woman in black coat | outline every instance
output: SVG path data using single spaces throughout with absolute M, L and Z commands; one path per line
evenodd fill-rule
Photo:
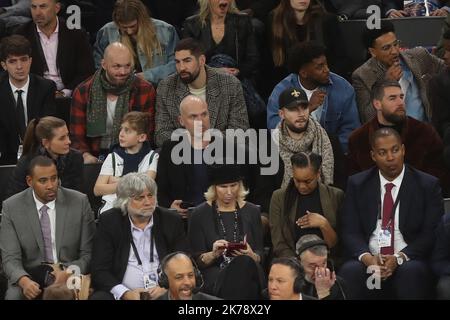
M 207 63 L 210 64 L 212 57 L 219 55 L 225 55 L 230 57 L 235 61 L 236 67 L 223 67 L 223 70 L 240 78 L 251 78 L 257 71 L 259 60 L 258 50 L 256 44 L 250 17 L 247 15 L 240 15 L 232 0 L 223 1 L 213 0 L 199 0 L 200 9 L 199 14 L 187 18 L 183 25 L 183 38 L 191 37 L 199 41 L 203 45 L 206 52 Z M 221 61 L 215 61 L 215 65 Z
M 224 299 L 258 299 L 264 284 L 264 277 L 260 266 L 263 250 L 263 241 L 260 211 L 257 206 L 244 200 L 247 193 L 243 185 L 241 176 L 238 167 L 233 165 L 216 165 L 208 167 L 209 188 L 205 195 L 207 201 L 195 208 L 190 217 L 188 235 L 192 253 L 203 275 L 205 284 L 202 291 L 213 294 Z
M 8 190 L 10 196 L 25 190 L 28 186 L 26 180 L 29 165 L 32 159 L 38 155 L 43 155 L 53 159 L 57 167 L 59 180 L 62 186 L 68 188 L 80 191 L 82 183 L 83 163 L 83 158 L 79 151 L 70 148 L 71 142 L 69 136 L 69 132 L 65 121 L 56 117 L 48 116 L 46 117 L 34 119 L 28 124 L 23 143 L 23 152 L 12 175 Z

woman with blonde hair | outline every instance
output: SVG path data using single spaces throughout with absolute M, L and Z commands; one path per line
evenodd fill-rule
M 70 147 L 71 142 L 69 136 L 69 132 L 65 121 L 61 119 L 51 116 L 33 119 L 28 125 L 25 133 L 23 147 L 23 152 L 13 172 L 7 194 L 12 195 L 25 190 L 28 186 L 26 182 L 26 177 L 28 173 L 28 168 L 31 161 L 35 156 L 42 155 L 51 158 L 56 164 L 60 181 L 62 186 L 68 188 L 80 191 L 82 186 L 83 158 L 80 152 Z
M 198 14 L 188 18 L 183 25 L 183 38 L 191 37 L 201 42 L 206 52 L 207 63 L 210 64 L 215 55 L 216 59 L 223 60 L 223 56 L 227 56 L 226 61 L 223 66 L 223 70 L 240 78 L 251 78 L 257 70 L 259 60 L 259 56 L 254 36 L 250 17 L 247 15 L 241 15 L 235 5 L 234 0 L 198 0 L 200 9 Z M 214 63 L 216 67 L 221 62 L 216 60 Z M 232 62 L 228 61 L 230 57 Z
M 223 164 L 225 165 L 212 165 L 207 168 L 210 187 L 205 194 L 206 201 L 195 208 L 190 216 L 188 236 L 191 250 L 204 277 L 204 286 L 202 291 L 212 294 L 224 299 L 257 299 L 262 288 L 261 282 L 262 278 L 260 265 L 263 251 L 263 241 L 260 208 L 244 199 L 249 192 L 245 190 L 239 166 L 235 165 Z
M 174 49 L 179 39 L 175 28 L 171 25 L 163 21 L 151 18 L 147 8 L 140 0 L 119 0 L 115 3 L 112 17 L 113 21 L 106 24 L 98 31 L 96 42 L 94 46 L 94 57 L 97 68 L 100 67 L 104 52 L 107 46 L 111 43 L 118 41 L 128 47 L 133 54 L 135 67 L 137 75 L 152 83 L 156 87 L 160 80 L 175 72 Z

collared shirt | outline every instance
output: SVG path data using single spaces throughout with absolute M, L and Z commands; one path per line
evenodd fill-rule
M 27 104 L 27 97 L 29 86 L 30 79 L 29 76 L 28 76 L 26 84 L 24 85 L 20 88 L 16 87 L 9 79 L 9 81 L 13 95 L 17 106 L 18 93 L 15 91 L 20 90 L 22 90 L 23 91 L 21 96 L 22 98 L 24 109 L 25 121 L 25 125 L 29 124 L 28 123 Z
M 380 192 L 381 196 L 380 203 L 380 208 L 381 212 L 377 220 L 377 225 L 370 238 L 369 242 L 369 246 L 370 252 L 374 255 L 380 253 L 380 249 L 378 243 L 378 236 L 381 229 L 382 219 L 382 211 L 385 192 L 386 194 L 385 184 L 390 183 L 396 185 L 392 188 L 391 193 L 394 203 L 396 201 L 401 185 L 404 175 L 405 169 L 404 165 L 403 168 L 399 176 L 392 181 L 389 181 L 383 177 L 383 176 L 379 171 L 380 185 Z M 399 202 L 396 208 L 394 218 L 394 253 L 397 253 L 406 247 L 407 245 L 399 229 L 399 210 L 401 203 Z
M 151 282 L 156 286 L 158 281 L 157 269 L 159 265 L 159 258 L 157 253 L 155 244 L 153 244 L 153 262 L 150 262 L 150 248 L 153 223 L 153 218 L 143 230 L 136 227 L 130 218 L 132 239 L 134 241 L 137 251 L 143 265 L 138 265 L 138 260 L 131 245 L 130 248 L 128 263 L 122 283 L 112 288 L 110 292 L 111 292 L 116 300 L 119 300 L 126 291 L 144 287 L 144 275 L 148 275 Z
M 311 115 L 316 121 L 320 122 L 323 109 L 323 104 L 322 104 L 311 113 Z M 298 75 L 298 81 L 299 85 L 305 92 L 309 101 L 310 101 L 312 96 L 315 91 L 319 90 L 319 87 L 314 88 L 316 89 L 310 90 L 306 89 L 301 83 L 300 78 Z
M 425 111 L 420 94 L 420 91 L 418 87 L 417 82 L 409 67 L 405 63 L 401 58 L 400 63 L 403 73 L 402 77 L 399 81 L 399 83 L 405 96 L 406 114 L 420 121 L 427 121 Z
M 58 41 L 59 25 L 59 21 L 57 18 L 57 24 L 55 29 L 53 33 L 48 37 L 41 31 L 37 25 L 36 26 L 37 31 L 39 36 L 42 49 L 44 54 L 48 69 L 44 74 L 44 78 L 54 81 L 58 90 L 63 90 L 65 87 L 63 82 L 59 71 L 57 65 L 57 57 L 58 47 L 59 39 Z M 66 97 L 68 92 L 64 91 Z
M 41 202 L 36 196 L 35 192 L 33 190 L 33 197 L 36 205 L 39 221 L 41 217 L 41 214 L 40 209 L 45 205 L 48 207 L 47 213 L 48 213 L 50 221 L 52 245 L 52 251 L 54 259 L 54 263 L 58 263 L 58 259 L 56 247 L 56 239 L 55 235 L 56 223 L 56 213 L 55 204 L 56 200 L 54 200 L 45 204 Z

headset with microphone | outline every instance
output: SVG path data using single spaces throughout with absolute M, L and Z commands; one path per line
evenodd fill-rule
M 162 288 L 169 289 L 169 280 L 167 274 L 165 273 L 165 269 L 167 265 L 171 259 L 178 255 L 183 255 L 189 259 L 192 263 L 194 271 L 195 278 L 196 284 L 195 288 L 192 289 L 192 293 L 194 294 L 199 292 L 203 286 L 204 282 L 203 277 L 194 259 L 184 252 L 179 251 L 168 254 L 164 257 L 159 266 L 157 270 L 158 276 L 158 285 Z

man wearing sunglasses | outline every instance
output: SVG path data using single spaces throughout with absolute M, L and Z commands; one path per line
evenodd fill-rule
M 372 58 L 367 61 L 354 72 L 352 76 L 361 122 L 364 123 L 372 119 L 375 115 L 375 111 L 372 107 L 371 102 L 370 95 L 373 84 L 378 80 L 384 78 L 397 81 L 399 82 L 405 95 L 406 111 L 408 115 L 420 121 L 429 121 L 431 116 L 431 107 L 428 99 L 426 90 L 428 80 L 434 75 L 444 70 L 445 66 L 444 62 L 440 59 L 432 55 L 424 48 L 419 47 L 401 51 L 401 45 L 395 34 L 394 26 L 388 21 L 382 21 L 380 29 L 367 29 L 364 35 L 365 44 Z

